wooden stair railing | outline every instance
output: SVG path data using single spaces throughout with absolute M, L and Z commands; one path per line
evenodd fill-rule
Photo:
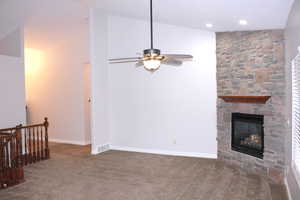
M 18 184 L 22 182 L 24 182 L 24 172 L 23 167 L 19 161 L 18 156 L 21 146 L 21 141 L 20 134 L 16 132 L 16 133 L 8 135 L 6 134 L 1 134 L 0 137 L 0 189 L 1 189 Z
M 50 158 L 50 154 L 48 140 L 48 131 L 49 123 L 46 117 L 44 123 L 34 125 L 26 126 L 19 125 L 19 126 L 12 128 L 4 129 L 0 129 L 0 188 L 4 188 L 8 186 L 14 185 L 24 181 L 24 177 L 23 166 L 45 160 Z

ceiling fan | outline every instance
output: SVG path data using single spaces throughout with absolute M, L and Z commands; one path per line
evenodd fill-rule
M 161 64 L 176 66 L 178 66 L 182 65 L 183 61 L 193 60 L 193 55 L 177 54 L 161 54 L 161 52 L 159 49 L 155 49 L 153 43 L 153 5 L 152 0 L 150 0 L 150 20 L 151 42 L 151 48 L 143 51 L 143 57 L 120 58 L 112 59 L 108 59 L 111 64 L 136 62 L 136 67 L 143 66 L 147 70 L 153 72 L 159 69 Z

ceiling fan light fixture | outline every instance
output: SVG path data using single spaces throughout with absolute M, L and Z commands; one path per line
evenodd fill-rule
M 143 61 L 144 67 L 145 69 L 152 72 L 158 70 L 160 68 L 161 62 L 160 60 L 150 59 L 149 60 L 145 60 Z
M 193 55 L 179 54 L 161 54 L 161 52 L 159 49 L 155 49 L 153 43 L 153 6 L 152 1 L 154 0 L 150 0 L 150 43 L 150 48 L 143 51 L 143 57 L 120 58 L 113 59 L 109 59 L 109 62 L 113 64 L 124 63 L 130 63 L 135 62 L 137 67 L 142 66 L 147 70 L 151 72 L 153 72 L 159 69 L 161 65 L 161 64 L 168 65 L 177 66 L 181 66 L 184 61 L 187 61 L 193 59 Z

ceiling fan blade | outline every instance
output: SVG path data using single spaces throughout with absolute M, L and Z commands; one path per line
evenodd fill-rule
M 167 59 L 170 58 L 174 59 L 187 60 L 192 60 L 193 58 L 193 56 L 192 55 L 184 54 L 163 54 L 163 57 L 164 55 Z
M 130 58 L 121 58 L 113 59 L 109 59 L 109 62 L 113 64 L 118 63 L 124 63 L 133 62 L 137 62 L 141 60 L 143 58 L 139 57 L 132 57 Z
M 144 66 L 143 60 L 142 62 L 141 60 L 139 61 L 135 64 L 136 67 L 140 67 Z
M 166 58 L 168 59 L 164 59 L 162 62 L 162 64 L 176 66 L 180 66 L 184 63 L 182 61 L 171 58 Z
M 123 60 L 125 61 L 120 61 L 108 62 L 111 64 L 117 64 L 126 63 L 130 63 L 139 62 L 139 60 Z

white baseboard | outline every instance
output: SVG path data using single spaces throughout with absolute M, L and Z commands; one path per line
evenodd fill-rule
M 88 145 L 91 143 L 89 142 L 75 141 L 68 140 L 56 139 L 49 139 L 49 142 L 59 143 L 68 144 L 79 145 L 83 146 Z
M 291 195 L 289 184 L 287 180 L 287 178 L 284 179 L 284 184 L 285 184 L 288 196 L 288 198 L 289 200 L 293 200 L 292 196 Z
M 128 147 L 115 146 L 111 145 L 110 148 L 112 150 L 126 151 L 133 152 L 147 153 L 154 154 L 166 155 L 177 156 L 191 157 L 204 158 L 215 159 L 217 158 L 217 154 L 202 153 L 186 152 L 169 151 L 163 150 L 144 149 L 140 148 Z
M 110 150 L 110 144 L 104 144 L 99 146 L 98 146 L 92 149 L 92 154 L 94 155 L 105 152 L 109 150 Z

